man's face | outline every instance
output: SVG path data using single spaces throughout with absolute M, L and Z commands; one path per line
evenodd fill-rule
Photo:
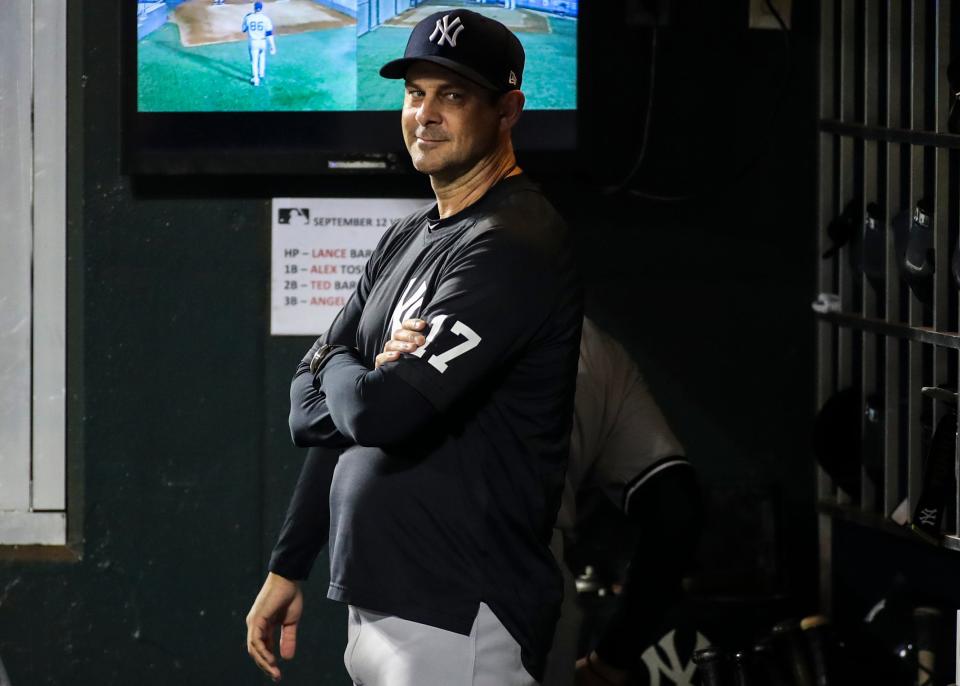
M 500 118 L 494 95 L 486 89 L 440 66 L 427 62 L 416 62 L 408 69 L 401 121 L 405 143 L 415 168 L 425 174 L 455 178 L 475 165 L 481 158 L 492 153 L 498 142 Z

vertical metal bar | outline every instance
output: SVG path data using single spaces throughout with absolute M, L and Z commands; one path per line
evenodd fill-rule
M 839 73 L 840 119 L 845 122 L 853 122 L 855 114 L 856 83 L 855 66 L 855 38 L 856 6 L 854 0 L 840 0 L 840 68 Z M 837 181 L 839 208 L 844 208 L 854 197 L 854 138 L 845 136 L 840 139 L 839 165 Z M 854 342 L 853 331 L 845 326 L 837 330 L 838 385 L 841 389 L 852 386 L 853 372 L 852 354 Z M 844 246 L 837 255 L 839 277 L 838 292 L 844 312 L 854 312 L 854 301 L 853 275 L 849 263 L 849 246 Z M 838 503 L 849 503 L 849 495 L 840 491 L 838 495 Z
M 819 258 L 831 246 L 826 227 L 838 212 L 836 200 L 835 157 L 834 152 L 835 134 L 820 132 L 818 144 L 818 187 L 817 280 L 819 292 L 836 293 L 837 287 L 833 263 Z M 834 0 L 823 0 L 821 4 L 819 99 L 819 115 L 821 119 L 832 119 L 836 118 L 834 71 L 835 50 L 834 11 Z M 817 381 L 817 410 L 836 391 L 836 384 L 833 373 L 835 351 L 833 347 L 834 324 L 820 320 L 817 325 L 818 374 Z M 830 498 L 833 494 L 831 480 L 827 473 L 820 471 L 820 499 Z
M 886 340 L 884 403 L 884 468 L 883 511 L 888 517 L 900 502 L 899 453 L 900 421 L 900 339 L 889 335 Z M 883 211 L 886 230 L 885 282 L 886 286 L 886 320 L 891 323 L 900 323 L 900 275 L 893 229 L 893 217 L 901 211 L 900 198 L 901 181 L 900 176 L 901 144 L 887 143 L 885 161 L 886 168 Z M 887 0 L 887 45 L 886 58 L 887 88 L 886 127 L 901 128 L 903 124 L 900 98 L 902 93 L 901 73 L 903 42 L 903 31 L 900 16 L 901 0 Z
M 934 195 L 933 218 L 935 261 L 934 284 L 934 329 L 945 332 L 949 327 L 948 299 L 949 251 L 948 218 L 949 150 L 938 146 L 934 151 Z M 934 56 L 932 80 L 934 87 L 934 102 L 935 132 L 945 133 L 950 99 L 949 85 L 946 74 L 946 68 L 950 60 L 950 2 L 938 2 L 934 25 Z M 933 349 L 933 381 L 937 386 L 947 382 L 947 350 L 938 346 Z M 946 409 L 942 403 L 934 402 L 934 425 Z
M 908 390 L 908 447 L 907 464 L 909 505 L 911 513 L 920 495 L 922 474 L 922 429 L 921 425 L 922 399 L 920 392 L 923 383 L 922 372 L 922 344 L 911 340 L 908 345 L 909 357 Z M 927 0 L 912 0 L 910 27 L 911 34 L 910 69 L 911 88 L 910 129 L 922 130 L 924 126 L 924 71 L 926 30 L 925 11 Z M 909 207 L 911 211 L 923 194 L 923 159 L 924 151 L 921 146 L 910 145 Z M 922 326 L 923 306 L 911 291 L 909 305 L 909 325 L 916 327 Z
M 949 272 L 949 195 L 950 191 L 949 168 L 949 150 L 938 146 L 935 151 L 935 169 L 934 190 L 935 199 L 934 222 L 936 260 L 935 281 L 935 318 L 934 325 L 937 330 L 944 331 L 949 329 L 949 313 L 948 294 L 951 287 Z M 950 36 L 951 2 L 940 2 L 937 7 L 936 20 L 936 41 L 934 54 L 935 112 L 935 130 L 939 133 L 947 132 L 947 123 L 951 99 L 950 85 L 947 77 L 947 69 L 951 56 Z M 956 355 L 958 353 L 937 348 L 934 360 L 934 377 L 937 384 L 948 382 L 948 354 Z M 960 521 L 947 523 L 948 534 L 960 534 Z M 936 414 L 937 420 L 946 409 L 938 407 Z M 960 452 L 955 445 L 955 463 Z M 960 486 L 956 496 L 960 504 Z M 960 509 L 956 509 L 956 517 L 960 517 Z
M 836 292 L 833 264 L 819 258 L 829 245 L 826 229 L 832 217 L 836 214 L 834 160 L 834 134 L 820 132 L 819 136 L 818 157 L 819 174 L 818 185 L 817 281 L 819 292 Z M 820 7 L 819 90 L 819 115 L 821 119 L 836 119 L 834 73 L 835 57 L 834 0 L 822 0 Z M 817 325 L 817 383 L 816 400 L 818 411 L 835 389 L 834 370 L 833 324 L 821 321 Z M 829 515 L 820 514 L 818 518 L 819 570 L 820 610 L 830 615 L 832 607 L 831 561 L 832 557 L 832 521 Z M 835 491 L 831 479 L 822 468 L 817 467 L 817 491 L 819 501 L 833 500 Z
M 960 610 L 958 610 L 956 614 L 955 633 L 956 637 L 955 644 L 955 673 L 954 682 L 960 677 Z
M 864 90 L 864 122 L 869 126 L 879 126 L 879 86 L 880 4 L 875 2 L 867 2 L 864 8 L 864 53 L 863 68 Z M 863 143 L 862 174 L 863 188 L 861 214 L 866 218 L 867 204 L 876 201 L 878 190 L 878 141 L 866 139 Z M 877 371 L 878 338 L 876 334 L 864 332 L 862 336 L 861 388 L 864 401 L 878 390 Z M 873 511 L 876 507 L 876 495 L 877 489 L 864 464 L 861 464 L 861 491 L 860 508 L 866 511 Z M 864 317 L 874 318 L 878 316 L 878 299 L 874 288 L 864 274 L 862 278 L 863 312 Z M 861 437 L 866 435 L 868 418 L 861 412 Z
M 955 487 L 956 491 L 955 496 L 954 521 L 947 524 L 948 529 L 952 523 L 952 535 L 960 538 L 960 480 L 955 477 Z M 958 413 L 958 424 L 955 445 L 955 464 L 954 475 L 960 475 L 960 413 Z M 960 658 L 960 633 L 957 637 L 958 653 L 958 658 Z M 960 670 L 955 676 L 955 682 L 960 676 Z M 954 380 L 960 383 L 960 378 Z M 956 387 L 960 390 L 960 384 Z M 957 354 L 954 350 L 950 352 Z
M 949 329 L 949 306 L 948 301 L 950 284 L 949 255 L 949 150 L 938 146 L 934 152 L 934 230 L 935 252 L 935 311 L 934 326 L 937 330 L 944 331 Z M 935 22 L 936 30 L 933 79 L 935 86 L 934 96 L 935 132 L 946 133 L 951 96 L 946 70 L 950 60 L 950 40 L 951 2 L 938 2 Z M 937 347 L 934 354 L 934 379 L 938 385 L 948 382 L 948 355 L 957 353 Z M 943 403 L 936 403 L 935 416 L 937 422 L 947 409 Z M 956 534 L 959 530 L 949 522 L 947 534 Z M 955 462 L 958 456 L 955 447 Z

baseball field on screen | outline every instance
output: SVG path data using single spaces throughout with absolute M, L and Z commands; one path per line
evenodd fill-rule
M 139 66 L 138 109 L 143 112 L 352 110 L 356 108 L 355 33 L 352 28 L 300 34 L 277 38 L 277 55 L 268 55 L 265 79 L 259 87 L 252 87 L 250 62 L 246 42 L 228 43 L 180 49 L 177 26 L 167 24 L 140 43 Z M 326 56 L 321 63 L 315 58 L 318 53 Z
M 465 6 L 497 19 L 513 30 L 523 44 L 526 56 L 522 88 L 527 97 L 526 110 L 576 110 L 577 52 L 577 18 L 544 11 L 453 0 L 421 0 L 412 7 L 397 1 L 397 11 L 373 21 L 335 0 L 264 0 L 263 11 L 273 22 L 277 54 L 266 54 L 265 77 L 254 86 L 248 38 L 241 27 L 253 4 L 245 0 L 138 0 L 138 111 L 145 112 L 335 111 L 372 110 L 399 110 L 403 99 L 403 83 L 378 76 L 381 65 L 402 55 L 413 25 L 434 12 Z M 548 4 L 562 0 L 518 0 Z

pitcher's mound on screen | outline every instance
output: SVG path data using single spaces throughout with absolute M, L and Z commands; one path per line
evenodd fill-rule
M 451 2 L 428 2 L 400 14 L 386 21 L 383 25 L 396 26 L 402 26 L 411 28 L 424 18 L 434 13 L 449 9 L 468 8 L 498 21 L 514 32 L 537 33 L 551 33 L 551 26 L 546 17 L 537 13 L 521 9 L 509 9 L 479 5 L 473 2 Z
M 179 27 L 181 42 L 184 47 L 191 47 L 246 40 L 246 36 L 241 29 L 243 18 L 252 9 L 252 2 L 245 0 L 227 0 L 222 4 L 214 4 L 209 0 L 188 0 L 176 8 L 171 19 Z M 330 28 L 339 28 L 356 24 L 354 18 L 311 0 L 267 0 L 262 11 L 272 19 L 277 35 L 286 35 Z

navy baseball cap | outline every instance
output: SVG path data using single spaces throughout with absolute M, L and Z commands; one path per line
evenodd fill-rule
M 390 61 L 381 68 L 379 73 L 383 78 L 404 79 L 409 66 L 416 61 L 428 61 L 447 68 L 470 80 L 494 91 L 505 92 L 520 88 L 525 58 L 524 50 L 518 38 L 504 24 L 476 12 L 464 9 L 451 9 L 432 14 L 418 23 L 410 35 L 403 58 Z

